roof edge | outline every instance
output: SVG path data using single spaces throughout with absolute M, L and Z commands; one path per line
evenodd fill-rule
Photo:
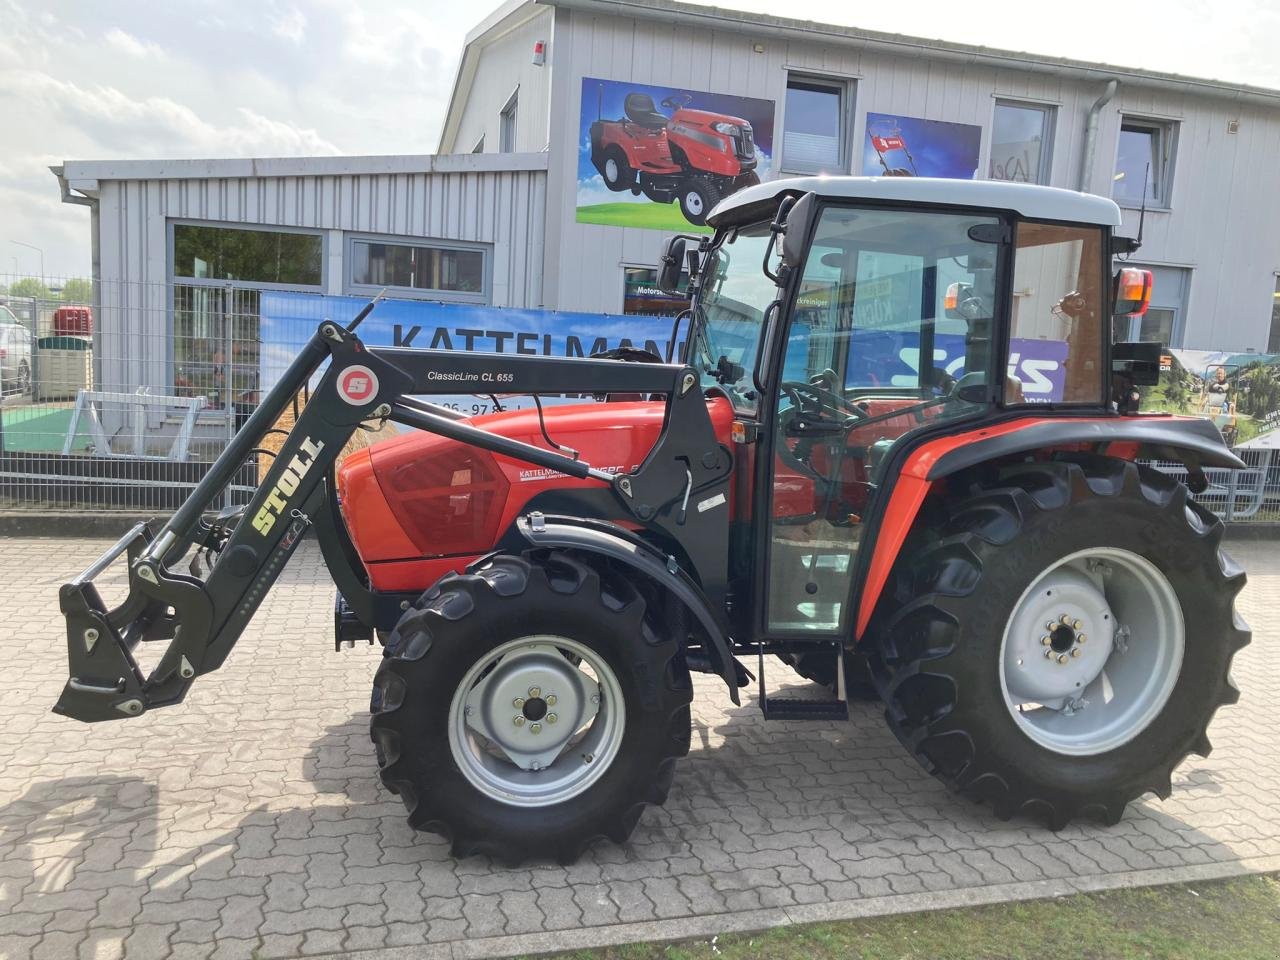
M 297 157 L 62 161 L 62 176 L 69 181 L 88 180 L 151 180 L 403 174 L 443 174 L 544 171 L 548 168 L 548 155 L 544 153 L 518 153 L 514 154 L 479 154 Z
M 700 23 L 707 27 L 833 43 L 859 45 L 882 50 L 913 50 L 951 58 L 1037 72 L 1049 70 L 1066 71 L 1091 79 L 1120 79 L 1136 85 L 1195 90 L 1203 95 L 1236 100 L 1252 100 L 1280 108 L 1280 90 L 1255 86 L 1025 52 L 1014 51 L 801 20 L 713 6 L 704 6 L 670 0 L 535 0 L 540 4 L 603 15 Z

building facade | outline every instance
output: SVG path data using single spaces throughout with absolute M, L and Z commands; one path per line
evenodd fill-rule
M 1144 245 L 1133 261 L 1157 273 L 1153 309 L 1129 333 L 1186 348 L 1260 352 L 1280 344 L 1280 321 L 1273 320 L 1280 266 L 1280 192 L 1274 188 L 1274 159 L 1280 152 L 1280 92 L 654 0 L 511 0 L 468 35 L 436 157 L 68 163 L 57 169 L 66 199 L 94 204 L 95 272 L 104 294 L 101 356 L 120 356 L 129 366 L 111 381 L 169 386 L 208 289 L 232 289 L 248 299 L 277 285 L 329 294 L 366 294 L 387 285 L 390 295 L 597 313 L 664 312 L 652 282 L 659 244 L 674 229 L 698 229 L 694 208 L 760 177 L 885 172 L 1022 180 L 1113 196 L 1125 211 L 1125 233 L 1134 234 L 1145 201 Z M 251 230 L 272 235 L 241 240 L 292 249 L 307 265 L 290 275 L 209 265 L 220 230 Z M 130 351 L 139 336 L 167 334 L 168 352 Z M 129 298 L 165 297 L 138 312 Z M 662 156 L 641 155 L 657 140 Z M 621 162 L 623 180 L 606 182 Z

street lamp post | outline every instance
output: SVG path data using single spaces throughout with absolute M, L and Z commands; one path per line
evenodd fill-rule
M 11 240 L 12 243 L 35 251 L 39 254 L 40 260 L 40 277 L 42 284 L 45 279 L 45 275 L 43 255 L 43 251 L 40 247 L 18 240 Z

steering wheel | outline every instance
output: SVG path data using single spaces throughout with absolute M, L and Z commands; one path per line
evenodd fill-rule
M 867 411 L 849 400 L 834 388 L 835 374 L 828 369 L 824 371 L 809 382 L 799 381 L 781 381 L 780 388 L 796 407 L 805 412 L 823 415 L 845 416 L 864 420 L 868 415 Z

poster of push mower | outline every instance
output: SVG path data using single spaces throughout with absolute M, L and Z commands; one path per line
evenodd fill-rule
M 869 176 L 895 176 L 973 179 L 978 169 L 981 136 L 981 126 L 873 113 L 868 113 L 862 173 Z
M 704 226 L 707 215 L 722 198 L 768 178 L 773 150 L 773 101 L 587 77 L 582 81 L 576 216 L 577 222 L 684 232 L 711 232 Z

